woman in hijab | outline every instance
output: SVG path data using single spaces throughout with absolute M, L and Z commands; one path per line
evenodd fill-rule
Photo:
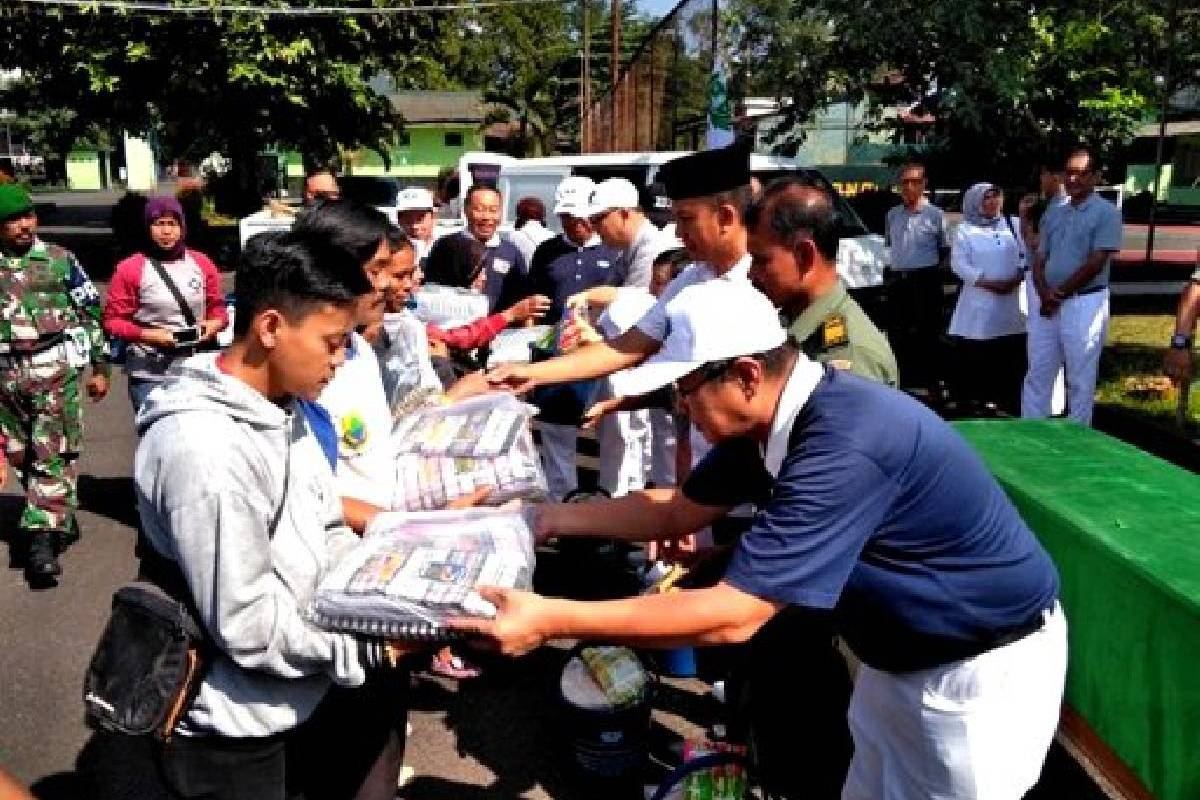
M 958 352 L 959 397 L 969 412 L 998 411 L 1019 415 L 1021 386 L 1025 369 L 1025 318 L 1020 308 L 1018 291 L 1023 279 L 1019 245 L 1011 228 L 1002 217 L 1003 191 L 990 183 L 976 183 L 964 196 L 963 219 L 953 236 L 950 266 L 963 283 L 948 331 L 955 338 Z
M 206 255 L 186 247 L 186 224 L 182 207 L 174 197 L 154 197 L 147 200 L 144 217 L 148 235 L 143 251 L 130 256 L 116 265 L 104 308 L 103 323 L 107 334 L 127 342 L 125 362 L 130 399 L 135 411 L 174 363 L 196 352 L 199 347 L 213 344 L 217 335 L 228 323 L 218 269 Z

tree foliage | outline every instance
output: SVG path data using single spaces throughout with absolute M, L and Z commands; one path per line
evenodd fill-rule
M 1153 77 L 1161 70 L 1167 48 L 1174 48 L 1181 62 L 1195 57 L 1198 37 L 1167 30 L 1168 0 L 959 0 L 949 3 L 882 0 L 819 0 L 801 5 L 783 0 L 734 0 L 727 16 L 742 54 L 739 79 L 744 91 L 771 94 L 785 101 L 778 148 L 793 152 L 802 134 L 797 126 L 830 101 L 867 99 L 878 126 L 901 140 L 901 120 L 883 114 L 898 103 L 910 104 L 936 118 L 925 155 L 948 181 L 1008 174 L 1042 159 L 1058 157 L 1066 146 L 1084 142 L 1110 155 L 1131 139 L 1134 129 L 1153 113 L 1160 94 Z M 1195 25 L 1185 14 L 1183 25 Z
M 368 87 L 368 81 L 381 70 L 398 74 L 407 86 L 440 69 L 434 54 L 446 23 L 444 16 L 409 14 L 388 16 L 286 17 L 220 12 L 184 15 L 105 9 L 37 7 L 10 4 L 0 8 L 0 64 L 21 67 L 25 78 L 9 89 L 2 101 L 11 108 L 57 110 L 67 117 L 56 138 L 65 146 L 91 126 L 151 135 L 174 157 L 197 159 L 217 149 L 230 155 L 239 166 L 248 166 L 256 153 L 271 145 L 298 149 L 314 160 L 328 160 L 340 147 L 371 146 L 384 152 L 395 125 L 386 100 Z

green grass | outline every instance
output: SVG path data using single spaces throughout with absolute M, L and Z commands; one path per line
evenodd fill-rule
M 1145 416 L 1171 424 L 1175 421 L 1177 394 L 1173 391 L 1160 397 L 1147 397 L 1137 396 L 1128 391 L 1126 383 L 1129 378 L 1144 379 L 1162 375 L 1162 357 L 1164 348 L 1173 331 L 1174 316 L 1165 314 L 1124 314 L 1112 316 L 1106 348 L 1101 362 L 1097 388 L 1097 403 L 1116 405 Z M 1200 392 L 1193 381 L 1189 398 L 1189 430 L 1194 435 L 1200 432 Z

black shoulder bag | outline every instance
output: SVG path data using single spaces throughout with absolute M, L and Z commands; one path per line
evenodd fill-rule
M 101 636 L 84 677 L 83 694 L 86 721 L 92 728 L 134 736 L 153 735 L 163 741 L 169 740 L 181 718 L 189 710 L 211 660 L 215 646 L 205 627 L 179 566 L 146 544 L 142 549 L 138 578 L 118 589 L 113 597 L 111 616 Z M 274 537 L 287 499 L 290 470 L 290 447 L 286 458 L 282 499 L 268 527 L 268 540 Z
M 161 281 L 165 284 L 178 306 L 187 326 L 199 330 L 197 319 L 189 304 L 183 296 L 177 285 L 159 259 L 147 259 L 155 270 Z M 220 349 L 213 340 L 197 344 L 178 347 L 176 351 L 197 351 L 202 352 Z

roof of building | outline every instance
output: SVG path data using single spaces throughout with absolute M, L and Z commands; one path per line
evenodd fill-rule
M 407 90 L 390 92 L 387 96 L 393 110 L 409 124 L 436 123 L 464 123 L 481 124 L 485 121 L 486 110 L 481 91 L 474 90 L 454 91 L 439 91 Z
M 1185 121 L 1167 122 L 1165 134 L 1168 137 L 1187 135 L 1200 134 L 1200 119 L 1199 120 Z M 1142 125 L 1135 132 L 1136 137 L 1158 137 L 1161 125 L 1157 122 Z

